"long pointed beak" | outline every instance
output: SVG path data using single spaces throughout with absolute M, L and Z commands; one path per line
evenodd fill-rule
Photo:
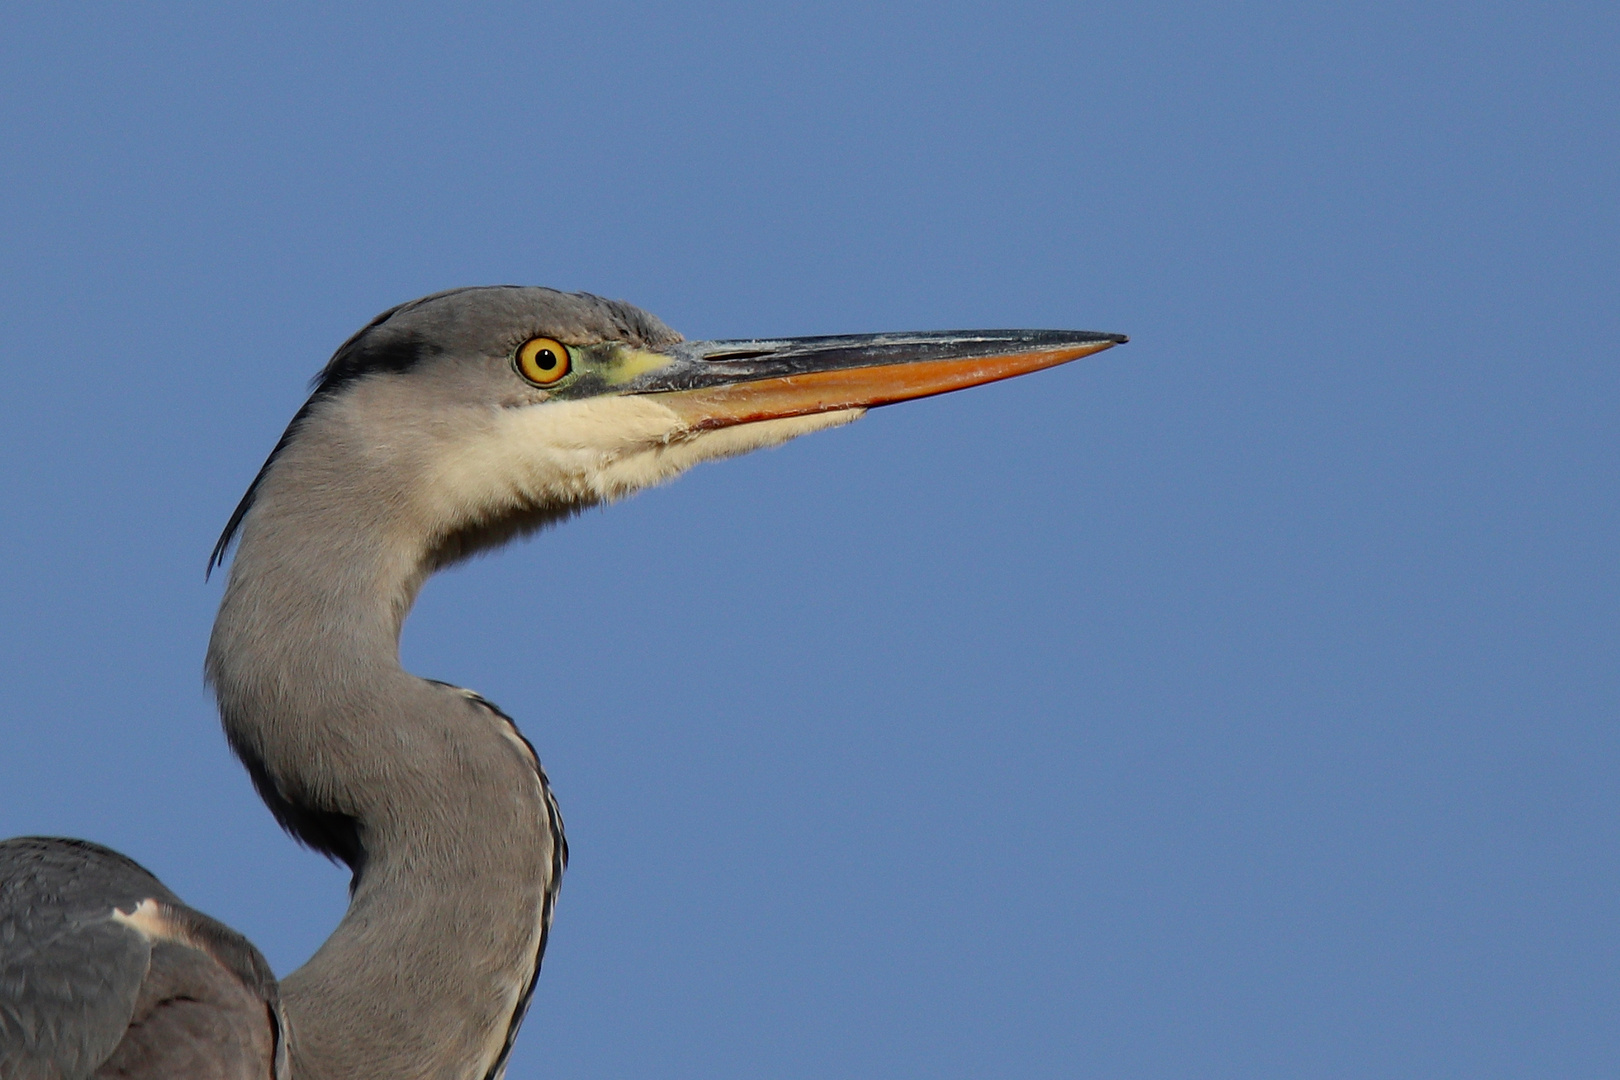
M 673 361 L 629 383 L 621 392 L 658 395 L 660 401 L 677 411 L 695 429 L 715 428 L 750 422 L 856 408 L 874 407 L 943 393 L 1016 376 L 1085 357 L 1129 340 L 1124 335 L 1077 331 L 1025 330 L 989 330 L 681 343 L 666 352 Z

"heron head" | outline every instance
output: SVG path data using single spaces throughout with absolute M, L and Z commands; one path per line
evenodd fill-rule
M 1065 331 L 980 331 L 687 342 L 654 316 L 626 303 L 536 287 L 479 287 L 434 294 L 384 312 L 342 345 L 316 380 L 315 389 L 242 501 L 214 552 L 215 565 L 260 500 L 290 498 L 378 518 L 379 526 L 412 529 L 438 564 L 573 511 L 657 484 L 702 461 L 746 452 L 855 419 L 871 407 L 958 389 L 1077 359 L 1126 340 L 1120 335 Z M 296 471 L 297 485 L 279 482 Z

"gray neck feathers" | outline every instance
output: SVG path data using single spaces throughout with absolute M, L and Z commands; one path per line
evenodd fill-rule
M 422 521 L 409 497 L 417 478 L 409 446 L 378 454 L 365 425 L 345 412 L 356 404 L 339 399 L 309 417 L 266 476 L 245 520 L 206 664 L 228 738 L 280 822 L 306 843 L 347 862 L 355 872 L 350 909 L 337 930 L 308 963 L 282 982 L 299 1077 L 476 1077 L 493 1064 L 534 971 L 545 894 L 554 883 L 551 822 L 536 766 L 504 720 L 464 695 L 405 673 L 397 661 L 400 628 L 447 535 L 461 524 Z

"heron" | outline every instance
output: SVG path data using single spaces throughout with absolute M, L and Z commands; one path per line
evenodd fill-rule
M 406 673 L 397 652 L 402 626 L 425 579 L 445 566 L 671 478 L 699 463 L 749 452 L 853 421 L 870 408 L 964 388 L 1072 361 L 1128 340 L 1121 334 L 1018 329 L 688 342 L 654 316 L 625 302 L 537 287 L 492 285 L 439 292 L 384 311 L 337 349 L 227 522 L 207 566 L 230 568 L 204 663 L 229 745 L 282 829 L 351 870 L 350 903 L 337 928 L 304 965 L 280 980 L 247 938 L 183 902 L 135 861 L 88 841 L 29 836 L 0 842 L 0 1077 L 9 1080 L 121 1077 L 148 1080 L 498 1080 L 536 985 L 568 853 L 561 815 L 540 760 L 511 717 L 473 691 Z

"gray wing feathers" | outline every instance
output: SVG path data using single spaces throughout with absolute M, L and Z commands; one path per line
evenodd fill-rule
M 0 1076 L 10 1080 L 73 1080 L 89 1076 L 114 1050 L 125 1033 L 148 968 L 150 947 L 129 929 L 109 923 L 64 928 L 38 947 L 15 951 L 11 942 L 0 940 Z M 0 936 L 18 926 L 10 921 L 0 928 Z
M 121 903 L 129 911 L 142 898 L 171 896 L 158 881 L 135 864 L 108 850 L 69 841 L 22 838 L 0 843 L 0 1075 L 9 1080 L 73 1080 L 89 1076 L 112 1053 L 124 1035 L 149 964 L 151 947 L 140 936 L 111 920 L 111 909 Z
M 175 1080 L 268 1080 L 275 1051 L 275 1029 L 267 1022 L 266 1003 L 208 955 L 190 947 L 160 941 L 154 945 L 151 965 L 124 1037 L 107 1061 L 93 1074 L 95 1078 L 161 1078 Z
M 92 1077 L 267 1078 L 286 1058 L 275 980 L 258 952 L 242 936 L 184 905 L 150 873 L 118 853 L 86 842 L 45 838 L 19 838 L 0 842 L 0 1077 L 4 1080 L 88 1080 Z M 173 939 L 153 938 L 116 920 L 113 912 L 133 913 L 143 901 L 153 901 Z

